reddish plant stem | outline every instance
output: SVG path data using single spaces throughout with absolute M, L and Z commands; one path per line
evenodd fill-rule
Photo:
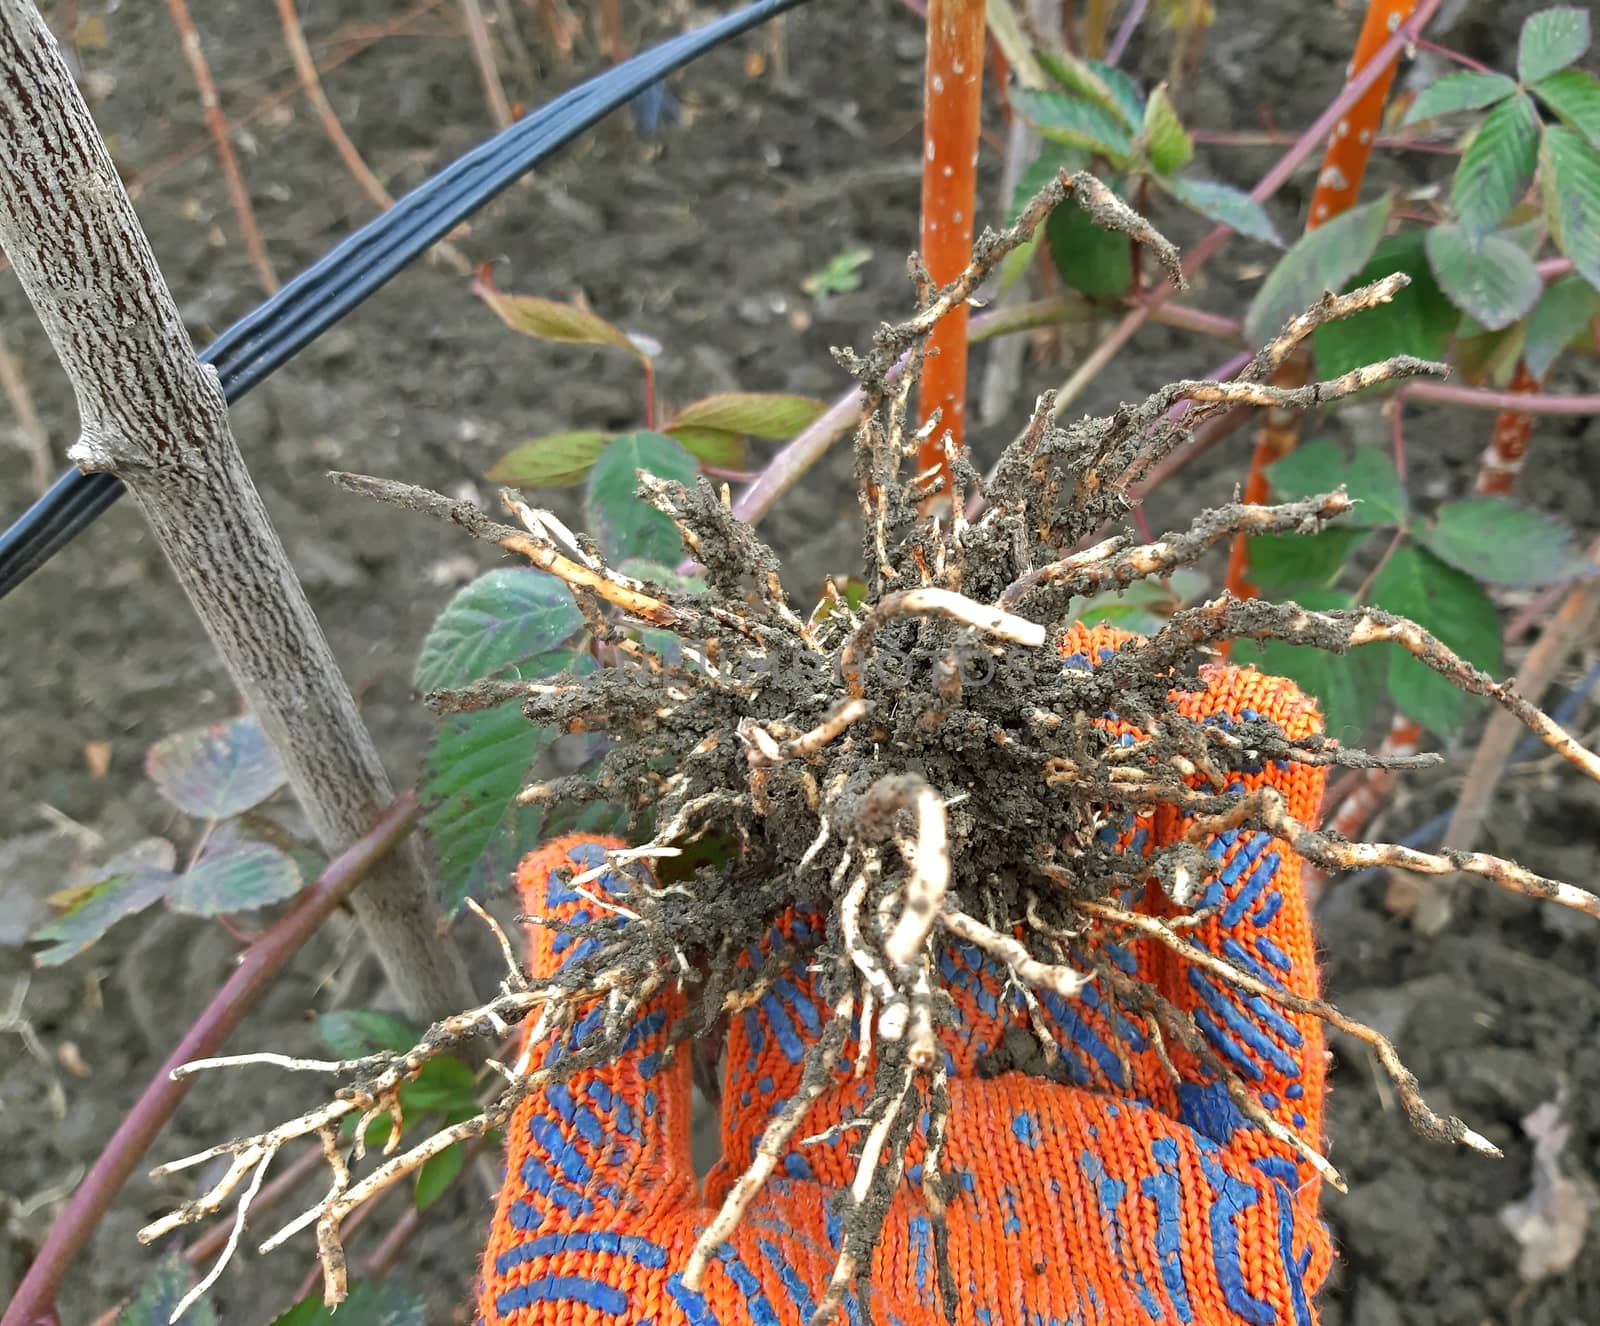
M 1600 413 L 1600 394 L 1576 395 L 1558 395 L 1546 393 L 1519 394 L 1515 392 L 1437 382 L 1422 383 L 1418 382 L 1402 388 L 1400 394 L 1407 399 L 1454 405 L 1483 410 L 1509 410 L 1538 415 L 1586 416 Z
M 314 1147 L 303 1152 L 291 1165 L 264 1184 L 251 1205 L 245 1228 L 253 1227 L 256 1218 L 295 1190 L 313 1173 L 325 1166 L 326 1162 L 320 1148 Z M 231 1216 L 212 1224 L 201 1237 L 184 1247 L 182 1255 L 191 1266 L 199 1266 L 212 1260 L 225 1246 L 232 1232 L 233 1220 Z M 112 1326 L 126 1305 L 126 1299 L 94 1319 L 92 1326 Z
M 412 828 L 420 811 L 414 792 L 402 792 L 380 815 L 369 832 L 329 864 L 317 881 L 301 893 L 291 907 L 241 958 L 238 965 L 148 1083 L 56 1219 L 0 1321 L 0 1326 L 31 1326 L 51 1316 L 62 1279 L 139 1162 L 185 1096 L 195 1079 L 172 1080 L 172 1071 L 184 1062 L 213 1055 L 290 959 L 368 873 Z
M 1121 22 L 1115 35 L 1106 53 L 1106 63 L 1114 67 L 1120 63 L 1134 32 L 1142 21 L 1148 9 L 1149 0 L 1133 0 Z
M 381 211 L 393 206 L 393 198 L 368 165 L 344 129 L 327 97 L 297 12 L 297 0 L 277 0 L 280 22 L 300 86 L 318 119 L 325 135 L 367 198 Z M 440 241 L 430 252 L 444 261 L 459 275 L 470 275 L 473 269 L 471 262 L 448 241 Z
M 1438 55 L 1475 72 L 1486 73 L 1494 72 L 1489 67 L 1464 53 L 1426 39 L 1418 38 L 1415 44 L 1422 49 Z
M 232 145 L 228 126 L 200 39 L 185 0 L 167 0 L 169 11 L 180 38 L 180 44 L 195 83 L 210 136 L 222 170 L 226 187 L 246 249 L 260 284 L 267 294 L 275 293 L 280 286 L 258 228 L 249 195 Z
M 1416 380 L 1396 389 L 1393 399 L 1453 405 L 1476 410 L 1508 410 L 1543 415 L 1587 415 L 1600 413 L 1600 394 L 1573 395 L 1533 392 L 1527 394 L 1430 380 Z M 1135 305 L 1128 317 L 1144 313 L 1145 319 L 1221 340 L 1244 344 L 1243 327 L 1237 320 L 1181 304 L 1174 305 L 1162 301 L 1145 314 L 1146 304 Z M 1040 301 L 1002 313 L 973 320 L 974 332 L 981 326 L 988 335 L 992 326 L 998 331 L 1012 331 L 1011 320 L 1024 316 L 1032 317 L 1036 323 L 1063 320 L 1047 314 L 1055 301 Z M 1563 267 L 1552 272 L 1555 277 L 1566 273 Z
M 1191 137 L 1196 143 L 1227 147 L 1258 147 L 1283 145 L 1296 141 L 1297 135 L 1290 131 L 1258 130 L 1244 131 L 1194 129 L 1189 131 Z M 1406 151 L 1455 156 L 1460 154 L 1460 147 L 1455 140 L 1427 139 L 1401 136 L 1374 138 L 1372 145 L 1377 150 Z
M 932 0 L 928 7 L 921 207 L 921 255 L 928 274 L 937 287 L 956 279 L 971 259 L 976 197 L 976 165 L 979 147 L 986 29 L 984 0 Z M 929 485 L 942 480 L 944 494 L 950 493 L 949 456 L 959 450 L 963 442 L 968 352 L 968 310 L 964 302 L 939 321 L 928 340 L 929 353 L 920 382 L 919 419 L 924 425 L 938 412 L 938 428 L 919 446 L 918 474 L 931 474 Z
M 1396 396 L 1388 405 L 1391 436 L 1392 457 L 1398 479 L 1403 486 L 1408 472 L 1407 454 L 1404 433 L 1404 396 Z
M 643 412 L 645 428 L 653 431 L 657 425 L 658 407 L 656 374 L 653 357 L 645 353 L 641 358 L 643 369 Z
M 368 1257 L 364 1270 L 365 1277 L 370 1280 L 382 1280 L 393 1267 L 420 1227 L 420 1213 L 414 1203 L 405 1210 Z

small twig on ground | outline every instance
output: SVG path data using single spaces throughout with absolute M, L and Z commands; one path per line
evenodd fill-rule
M 281 26 L 302 90 L 317 116 L 325 135 L 369 200 L 382 211 L 393 205 L 393 198 L 365 161 L 345 131 L 325 93 L 299 18 L 296 0 L 277 0 Z
M 169 11 L 180 38 L 180 44 L 194 80 L 214 149 L 218 158 L 225 184 L 246 249 L 263 290 L 270 295 L 278 290 L 279 283 L 258 228 L 249 194 L 232 143 L 226 117 L 186 0 L 167 0 Z
M 11 403 L 16 419 L 17 429 L 29 458 L 31 483 L 42 494 L 51 486 L 55 465 L 47 432 L 34 406 L 27 380 L 0 333 L 0 388 Z
M 496 61 L 492 40 L 478 0 L 460 0 L 460 6 L 475 66 L 478 71 L 487 106 L 497 129 L 507 128 L 513 121 L 509 101 L 505 92 Z

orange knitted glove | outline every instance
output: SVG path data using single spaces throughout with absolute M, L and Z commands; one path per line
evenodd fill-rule
M 1029 1023 L 1020 993 L 975 949 L 951 944 L 941 955 L 942 974 L 960 1009 L 961 1025 L 943 1032 L 952 1106 L 942 1168 L 957 1181 L 947 1216 L 955 1320 L 963 1326 L 1053 1326 L 1070 1322 L 1313 1323 L 1312 1298 L 1328 1272 L 1331 1242 L 1318 1214 L 1320 1178 L 1295 1150 L 1244 1117 L 1204 1061 L 1155 1040 L 1142 1016 L 1092 984 L 1075 1001 L 1046 997 L 1042 1022 L 1060 1048 L 1063 1081 L 992 1068 L 994 1051 Z M 621 1058 L 523 1100 L 508 1127 L 507 1171 L 482 1264 L 480 1312 L 485 1323 L 805 1326 L 833 1269 L 842 1236 L 829 1196 L 853 1180 L 862 1129 L 815 1137 L 859 1114 L 867 1082 L 845 1069 L 812 1107 L 782 1163 L 711 1264 L 698 1294 L 680 1276 L 696 1240 L 754 1153 L 769 1118 L 798 1087 L 801 1058 L 827 1017 L 802 963 L 729 1028 L 723 1086 L 723 1158 L 700 1191 L 690 1159 L 690 1062 L 661 1054 L 685 996 L 671 989 L 651 1002 Z M 1136 931 L 1105 926 L 1082 940 L 1191 1014 L 1214 1059 L 1229 1065 L 1282 1127 L 1319 1147 L 1325 1063 L 1319 1022 L 1236 988 Z M 1209 844 L 1217 869 L 1195 905 L 1216 913 L 1187 933 L 1202 948 L 1280 989 L 1315 997 L 1317 981 L 1299 860 L 1267 833 L 1233 830 Z M 873 1258 L 871 1304 L 845 1298 L 844 1318 L 906 1326 L 944 1321 L 931 1224 L 917 1185 L 923 1144 L 917 1138 Z M 1289 683 L 1221 665 L 1207 671 L 1205 691 L 1173 696 L 1188 717 L 1224 723 L 1267 718 L 1294 739 L 1318 730 L 1313 706 Z M 593 905 L 552 873 L 601 865 L 606 844 L 574 836 L 550 843 L 524 861 L 518 877 L 527 911 L 583 921 Z M 1307 765 L 1273 763 L 1240 777 L 1235 788 L 1278 787 L 1298 820 L 1314 820 L 1323 776 Z M 531 932 L 531 973 L 545 977 L 589 941 L 543 927 Z M 1068 666 L 1088 667 L 1128 636 L 1104 629 L 1074 632 Z M 1122 829 L 1123 841 L 1174 842 L 1187 823 L 1171 809 Z M 1159 915 L 1172 909 L 1152 885 L 1131 909 Z M 626 899 L 628 881 L 611 874 L 590 888 Z M 816 929 L 791 916 L 782 929 L 803 941 Z

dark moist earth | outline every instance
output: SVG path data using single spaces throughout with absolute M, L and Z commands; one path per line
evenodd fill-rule
M 820 0 L 789 20 L 787 80 L 745 68 L 765 38 L 751 38 L 672 80 L 682 119 L 646 143 L 619 122 L 602 127 L 457 239 L 473 259 L 498 258 L 501 285 L 564 298 L 581 290 L 599 312 L 663 341 L 662 392 L 676 402 L 735 386 L 834 397 L 849 384 L 826 353 L 907 307 L 902 263 L 915 232 L 920 33 L 916 20 L 892 0 Z M 65 970 L 32 973 L 20 944 L 77 856 L 182 828 L 141 779 L 142 751 L 166 732 L 233 712 L 234 694 L 132 506 L 125 503 L 0 608 L 0 709 L 5 724 L 0 833 L 0 995 L 17 988 L 50 1067 L 32 1061 L 7 1023 L 0 1137 L 0 1292 L 9 1293 L 54 1210 L 196 1010 L 225 976 L 236 945 L 221 929 L 155 913 L 126 924 Z M 1502 1163 L 1414 1140 L 1363 1050 L 1336 1039 L 1329 1134 L 1352 1193 L 1326 1203 L 1342 1254 L 1323 1314 L 1331 1324 L 1600 1321 L 1598 1234 L 1561 1271 L 1530 1284 L 1500 1212 L 1535 1189 L 1534 1149 L 1520 1121 L 1543 1105 L 1566 1131 L 1552 1211 L 1568 1230 L 1600 1185 L 1600 927 L 1470 884 L 1446 934 L 1424 941 L 1388 917 L 1377 882 L 1335 885 L 1321 909 L 1327 983 L 1333 998 L 1392 1033 L 1437 1109 L 1461 1114 L 1508 1152 Z M 447 268 L 420 264 L 235 409 L 236 434 L 397 780 L 410 779 L 429 724 L 409 690 L 409 665 L 433 612 L 491 558 L 446 530 L 342 495 L 319 477 L 328 468 L 365 470 L 491 500 L 480 473 L 515 441 L 568 427 L 628 428 L 638 419 L 635 377 L 619 359 L 531 344 L 507 333 Z M 96 109 L 197 342 L 204 343 L 260 299 L 164 5 L 83 0 L 81 58 Z M 297 95 L 246 113 L 293 83 L 270 4 L 216 0 L 196 8 L 268 250 L 286 278 L 372 214 Z M 337 110 L 379 174 L 399 193 L 485 135 L 490 124 L 453 4 L 437 10 L 326 75 Z M 1224 18 L 1181 102 L 1190 124 L 1216 128 L 1300 127 L 1335 94 L 1362 8 L 1264 1 Z M 1600 797 L 1544 760 L 1514 775 L 1485 845 L 1575 883 L 1594 886 Z M 231 1040 L 231 1049 L 311 1050 L 310 1014 L 382 999 L 374 967 L 346 928 L 330 925 Z M 852 570 L 857 537 L 847 448 L 838 448 L 762 526 L 786 561 L 791 591 L 808 602 L 826 572 Z M 395 1275 L 429 1295 L 431 1320 L 466 1320 L 465 1301 L 497 1167 L 486 1157 L 430 1214 Z M 91 1321 L 152 1264 L 132 1232 L 182 1191 L 138 1178 L 107 1217 L 62 1298 L 62 1321 Z M 163 1159 L 297 1112 L 312 1094 L 256 1074 L 213 1079 L 193 1094 L 151 1155 Z M 1555 419 L 1539 426 L 1525 496 L 1593 533 L 1595 424 Z M 1488 416 L 1411 409 L 1406 420 L 1418 495 L 1425 501 L 1465 491 L 1490 423 Z M 1152 326 L 1080 402 L 1098 412 L 1174 378 L 1207 373 L 1228 351 Z M 72 436 L 72 399 L 13 281 L 0 282 L 4 327 L 60 454 Z M 227 1322 L 266 1322 L 292 1298 L 311 1265 L 305 1240 L 264 1263 L 248 1255 L 215 1292 Z M 1193 467 L 1151 504 L 1158 529 L 1230 496 L 1250 447 L 1242 434 Z M 1468 0 L 1447 37 L 1476 57 L 1507 67 L 1524 5 Z M 1232 315 L 1244 306 L 1272 255 L 1236 240 L 1208 270 L 1195 302 Z M 1400 837 L 1450 804 L 1463 760 L 1436 778 L 1407 780 L 1378 827 Z M 399 0 L 308 7 L 313 46 L 400 14 Z M 871 249 L 861 289 L 821 300 L 801 293 L 801 278 L 857 245 Z M 1205 170 L 1248 187 L 1273 157 L 1256 149 L 1202 149 Z M 573 66 L 540 70 L 536 87 L 511 78 L 512 96 L 538 102 L 603 62 L 587 44 Z M 1034 362 L 1019 402 L 977 445 L 991 461 L 1036 391 L 1065 374 Z M 678 30 L 687 4 L 626 5 L 630 34 Z M 6 518 L 27 502 L 27 467 L 10 445 L 0 451 Z M 1369 405 L 1314 425 L 1350 439 L 1377 440 L 1382 424 Z M 396 1194 L 351 1246 L 358 1273 L 406 1198 Z M 1302 215 L 1312 176 L 1302 170 L 1272 206 L 1287 233 Z M 1160 77 L 1167 46 L 1149 21 L 1132 48 L 1142 75 Z M 1435 157 L 1387 158 L 1376 169 L 1382 183 L 1410 184 Z M 1553 386 L 1594 391 L 1593 367 L 1570 366 Z M 94 777 L 86 746 L 109 742 L 110 771 Z M 1158 212 L 1173 239 L 1192 244 L 1199 230 Z M 469 927 L 487 989 L 495 959 Z M 994 208 L 997 152 L 985 150 L 986 196 Z

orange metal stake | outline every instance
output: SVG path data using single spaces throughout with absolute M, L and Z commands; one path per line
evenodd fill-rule
M 1356 201 L 1397 69 L 1396 60 L 1375 80 L 1334 127 L 1324 157 L 1305 227 L 1308 233 L 1349 208 Z M 1265 502 L 1270 488 L 1265 471 L 1295 447 L 1302 417 L 1297 410 L 1277 409 L 1270 411 L 1258 430 L 1257 441 L 1243 492 L 1245 502 Z M 1370 0 L 1347 75 L 1347 81 L 1361 71 L 1377 54 L 1415 9 L 1416 0 Z M 1237 536 L 1231 545 L 1226 584 L 1230 592 L 1241 598 L 1255 597 L 1256 589 L 1249 579 L 1248 546 L 1244 536 Z M 1299 387 L 1309 380 L 1309 372 L 1302 358 L 1285 363 L 1274 377 L 1274 386 Z
M 971 261 L 985 45 L 985 0 L 929 0 L 925 91 L 921 247 L 923 260 L 933 281 L 940 286 L 954 279 Z M 942 476 L 942 495 L 932 500 L 948 504 L 950 488 L 949 458 L 962 447 L 967 375 L 968 309 L 964 306 L 952 310 L 934 328 L 920 387 L 919 420 L 925 424 L 937 409 L 941 419 L 934 433 L 919 446 L 918 467 L 930 489 Z

